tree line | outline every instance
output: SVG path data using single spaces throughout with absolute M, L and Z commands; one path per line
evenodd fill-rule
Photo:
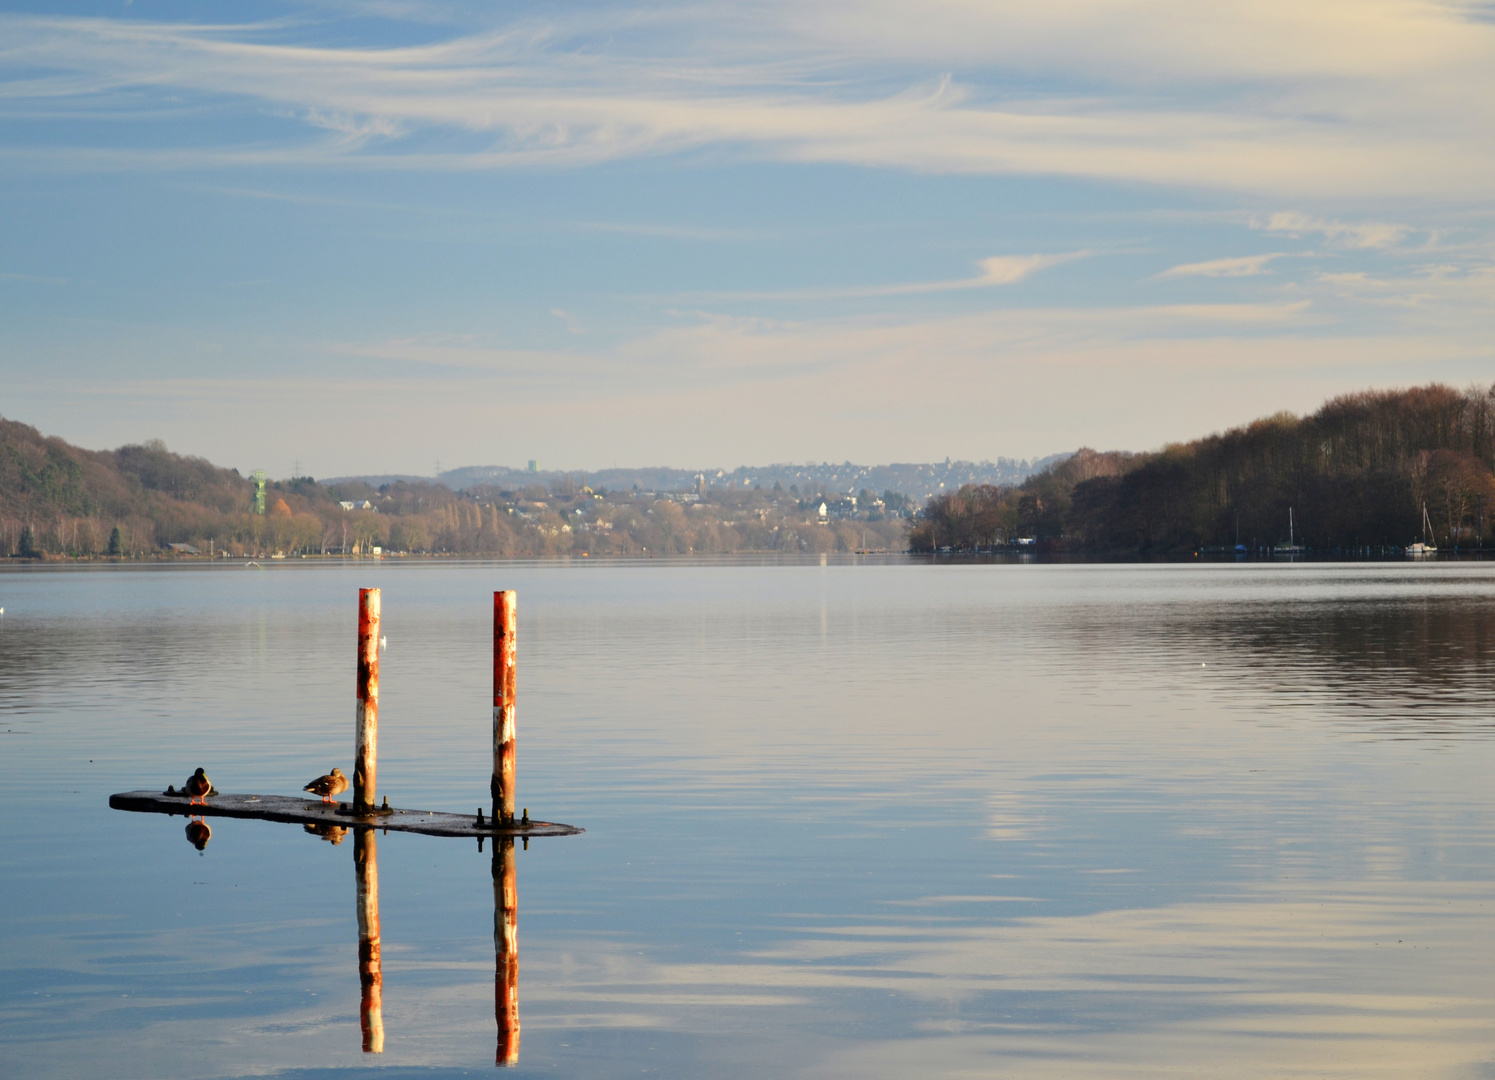
M 1435 384 L 1403 390 L 1361 392 L 1334 398 L 1308 417 L 1279 413 L 1244 426 L 1146 454 L 1100 453 L 1086 449 L 1015 486 L 970 486 L 931 499 L 910 534 L 914 550 L 977 550 L 1028 540 L 1043 550 L 1162 553 L 1192 550 L 1269 547 L 1288 540 L 1291 510 L 1294 541 L 1320 551 L 1398 547 L 1423 537 L 1425 510 L 1433 541 L 1444 547 L 1474 546 L 1488 540 L 1485 517 L 1495 495 L 1495 386 L 1458 389 Z
M 605 492 L 572 483 L 511 489 L 489 485 L 454 491 L 436 482 L 324 484 L 306 476 L 268 483 L 263 514 L 254 512 L 255 486 L 248 478 L 195 457 L 174 454 L 158 441 L 103 451 L 84 450 L 21 423 L 0 419 L 0 554 L 25 557 L 155 557 L 169 553 L 173 544 L 239 557 L 388 553 L 514 557 L 701 554 L 752 551 L 795 553 L 904 549 L 909 500 L 892 492 L 852 500 L 845 495 L 774 488 L 700 492 Z M 837 509 L 823 521 L 817 510 L 822 501 Z
M 237 471 L 171 452 L 158 441 L 101 451 L 83 450 L 15 421 L 0 419 L 0 554 L 35 557 L 156 556 L 175 543 L 238 556 L 368 553 L 372 550 L 500 556 L 701 554 L 749 551 L 807 553 L 863 550 L 983 550 L 1027 540 L 1034 549 L 1123 554 L 1272 546 L 1287 539 L 1291 510 L 1294 540 L 1316 550 L 1397 547 L 1422 538 L 1424 515 L 1439 546 L 1475 546 L 1487 540 L 1485 516 L 1495 499 L 1495 386 L 1459 390 L 1434 384 L 1405 390 L 1364 392 L 1337 397 L 1306 418 L 1282 413 L 1225 432 L 1147 453 L 1080 451 L 1015 485 L 970 484 L 930 499 L 912 522 L 904 496 L 755 488 L 668 493 L 484 486 L 455 491 L 435 482 L 324 484 L 306 476 L 276 481 L 268 486 L 265 514 L 254 513 L 254 485 Z

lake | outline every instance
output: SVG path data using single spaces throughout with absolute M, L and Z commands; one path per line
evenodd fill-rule
M 292 825 L 216 818 L 200 852 L 178 818 L 109 810 L 110 793 L 177 783 L 202 765 L 222 791 L 291 794 L 335 764 L 351 772 L 357 588 L 383 590 L 379 792 L 397 806 L 472 812 L 489 801 L 492 590 L 519 591 L 518 803 L 536 817 L 584 826 L 584 835 L 537 839 L 514 851 L 521 1030 L 510 1075 L 695 1077 L 993 1077 L 1490 1075 L 1495 1048 L 1495 570 L 1481 564 L 963 565 L 835 558 L 820 562 L 388 563 L 11 568 L 0 579 L 0 1076 L 13 1077 L 443 1076 L 490 1072 L 504 1052 L 496 1021 L 492 843 L 394 833 L 376 836 L 382 951 L 382 1054 L 363 1051 L 354 850 Z

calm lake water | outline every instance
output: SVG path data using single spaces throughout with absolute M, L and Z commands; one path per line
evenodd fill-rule
M 383 1054 L 362 1052 L 354 852 L 290 825 L 217 819 L 202 853 L 186 839 L 183 819 L 108 810 L 110 793 L 180 782 L 201 764 L 223 792 L 291 793 L 335 764 L 351 772 L 357 587 L 384 590 L 379 791 L 398 806 L 473 812 L 488 800 L 491 591 L 517 588 L 520 602 L 519 803 L 536 816 L 586 827 L 584 836 L 533 840 L 517 861 L 521 1075 L 715 1077 L 1491 1076 L 1495 1055 L 1495 570 L 1476 565 L 965 566 L 625 563 L 14 569 L 0 581 L 0 1076 L 112 1078 L 473 1074 L 493 1071 L 497 1047 L 491 844 L 393 833 L 376 838 L 383 944 Z

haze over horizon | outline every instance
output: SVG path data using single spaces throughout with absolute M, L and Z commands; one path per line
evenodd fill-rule
M 1381 0 L 1321 3 L 1080 0 L 1051 8 L 935 0 L 915 13 L 882 0 L 534 4 L 518 10 L 456 0 L 163 3 L 0 3 L 0 369 L 6 374 L 0 413 L 92 449 L 161 437 L 173 450 L 282 475 L 420 474 L 463 465 L 609 466 L 1032 459 L 1082 446 L 1143 451 L 1363 388 L 1489 379 L 1494 335 L 1495 24 L 1484 3 Z

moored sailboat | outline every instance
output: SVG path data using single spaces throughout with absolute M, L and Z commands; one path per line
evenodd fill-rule
M 1295 531 L 1293 513 L 1293 508 L 1289 507 L 1289 540 L 1285 543 L 1280 542 L 1272 549 L 1274 555 L 1291 555 L 1303 553 L 1305 549 L 1295 541 Z
M 1430 521 L 1425 501 L 1422 508 L 1423 528 L 1423 540 L 1409 545 L 1404 549 L 1407 555 L 1419 557 L 1438 553 L 1438 549 L 1435 542 L 1430 539 L 1431 529 Z

